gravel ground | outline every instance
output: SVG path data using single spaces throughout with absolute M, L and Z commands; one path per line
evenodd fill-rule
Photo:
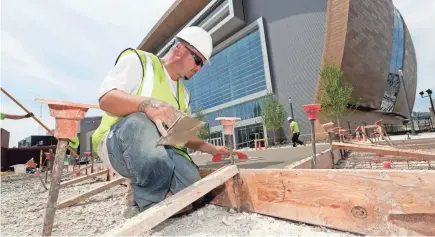
M 228 211 L 228 208 L 211 205 L 206 206 L 180 218 L 171 218 L 164 223 L 154 228 L 151 234 L 154 236 L 174 236 L 175 234 L 179 236 L 329 236 L 333 237 L 346 236 L 358 236 L 353 234 L 345 232 L 340 232 L 322 227 L 306 225 L 302 223 L 296 223 L 257 214 L 237 213 L 232 209 Z
M 284 235 L 291 236 L 357 236 L 344 232 L 340 232 L 321 227 L 313 226 L 281 220 L 256 214 L 236 213 L 232 210 L 212 205 L 211 204 L 182 216 L 171 218 L 144 235 L 163 236 L 253 236 L 259 235 L 274 236 Z M 41 235 L 48 191 L 44 191 L 37 177 L 32 174 L 12 175 L 1 177 L 1 226 L 2 236 L 18 236 Z M 123 202 L 126 188 L 122 186 L 117 186 L 90 198 L 81 204 L 56 211 L 56 216 L 52 236 L 89 236 L 100 235 L 120 224 L 137 213 L 137 209 L 125 206 Z M 102 177 L 93 179 L 61 189 L 59 199 L 60 201 L 106 183 Z
M 21 235 L 41 235 L 48 191 L 45 191 L 37 177 L 32 174 L 18 175 L 3 176 L 1 183 L 1 225 L 2 235 L 10 235 L 14 236 Z M 63 209 L 56 211 L 55 221 L 53 229 L 53 235 L 99 235 L 123 222 L 127 219 L 123 216 L 126 207 L 123 203 L 123 199 L 125 188 L 121 186 L 117 186 L 90 198 L 86 200 L 85 205 L 79 205 Z M 63 200 L 67 198 L 84 192 L 92 188 L 97 187 L 105 183 L 104 179 L 100 177 L 61 189 L 58 200 Z

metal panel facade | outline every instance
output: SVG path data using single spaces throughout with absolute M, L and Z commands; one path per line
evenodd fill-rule
M 292 96 L 294 116 L 300 125 L 301 135 L 310 133 L 310 124 L 301 105 L 312 103 L 318 77 L 322 56 L 326 19 L 327 0 L 312 0 L 308 1 L 292 0 L 280 1 L 282 0 L 244 0 L 244 5 L 246 21 L 247 25 L 260 17 L 264 18 L 265 27 L 273 89 L 279 100 L 285 107 L 288 115 L 290 115 L 288 101 L 289 96 Z M 288 126 L 284 125 L 285 136 L 289 136 Z M 302 139 L 310 139 L 309 135 L 300 137 Z

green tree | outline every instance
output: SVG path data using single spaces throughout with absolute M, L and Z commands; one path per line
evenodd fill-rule
M 340 118 L 347 114 L 349 111 L 350 105 L 356 105 L 355 101 L 353 101 L 352 96 L 353 88 L 350 84 L 345 82 L 343 78 L 343 73 L 338 66 L 327 62 L 324 67 L 320 72 L 322 92 L 319 99 L 321 106 L 323 114 L 329 119 L 336 120 L 339 127 L 340 125 Z
M 208 138 L 209 136 L 207 124 L 208 126 L 207 122 L 206 125 L 202 127 L 198 133 L 197 134 L 200 138 L 204 140 Z M 204 114 L 199 110 L 198 110 L 195 115 L 195 117 L 199 120 L 206 122 Z
M 274 98 L 273 93 L 269 93 L 263 100 L 263 105 L 262 118 L 267 129 L 273 130 L 274 142 L 276 145 L 276 139 L 275 132 L 282 127 L 284 121 L 286 116 L 284 107 L 283 105 L 279 103 L 279 101 Z

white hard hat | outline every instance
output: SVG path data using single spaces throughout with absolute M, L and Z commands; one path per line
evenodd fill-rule
M 289 121 L 293 119 L 292 117 L 288 117 L 287 120 Z
M 191 26 L 183 29 L 175 36 L 187 42 L 188 43 L 200 52 L 205 58 L 207 63 L 209 63 L 210 58 L 212 54 L 213 48 L 212 38 L 210 34 L 206 31 L 200 27 L 195 26 Z

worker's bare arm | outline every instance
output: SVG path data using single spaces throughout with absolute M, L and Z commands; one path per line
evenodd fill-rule
M 210 154 L 215 155 L 219 154 L 226 155 L 228 154 L 228 149 L 224 147 L 220 146 L 216 146 L 205 141 L 199 137 L 197 136 L 196 136 L 188 142 L 185 146 L 188 148 Z
M 6 114 L 6 117 L 5 118 L 14 120 L 18 120 L 31 117 L 34 114 L 32 113 L 28 113 L 30 114 L 22 115 L 18 115 Z
M 100 98 L 99 103 L 101 109 L 113 115 L 123 117 L 136 112 L 144 112 L 156 125 L 159 131 L 162 135 L 166 135 L 166 130 L 161 123 L 165 123 L 169 127 L 179 116 L 183 116 L 181 112 L 168 103 L 147 97 L 139 96 L 133 96 L 128 94 L 123 91 L 119 90 L 111 90 Z

